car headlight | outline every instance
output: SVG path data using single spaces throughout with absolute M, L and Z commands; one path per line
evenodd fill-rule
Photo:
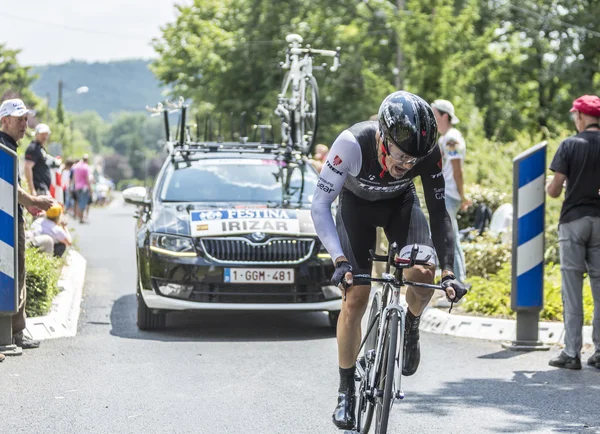
M 197 256 L 192 239 L 191 238 L 171 235 L 152 233 L 150 237 L 150 250 L 159 253 L 172 256 L 185 257 L 193 257 Z

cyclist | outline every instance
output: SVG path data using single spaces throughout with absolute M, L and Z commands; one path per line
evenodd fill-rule
M 337 326 L 338 353 L 340 380 L 337 405 L 333 414 L 333 422 L 339 429 L 353 429 L 355 422 L 355 364 L 361 340 L 361 320 L 367 307 L 370 291 L 369 285 L 352 285 L 353 277 L 368 276 L 372 273 L 369 250 L 375 248 L 377 226 L 383 228 L 390 242 L 396 242 L 400 247 L 415 243 L 435 247 L 442 270 L 442 284 L 450 300 L 456 302 L 467 292 L 452 272 L 454 260 L 454 234 L 451 221 L 445 206 L 445 188 L 440 150 L 437 144 L 437 127 L 432 108 L 422 98 L 405 91 L 396 91 L 384 99 L 378 113 L 378 120 L 358 123 L 342 132 L 334 142 L 321 172 L 312 204 L 312 216 L 317 233 L 336 264 L 332 282 L 347 291 Z M 402 374 L 407 376 L 415 373 L 420 362 L 419 325 L 420 316 L 433 294 L 433 290 L 409 287 L 406 293 L 408 308 L 406 319 L 404 356 Z M 435 274 L 435 267 L 418 267 L 405 270 L 407 280 L 432 284 Z M 412 181 L 417 175 L 421 178 L 431 222 L 431 234 Z M 339 196 L 335 226 L 330 205 Z

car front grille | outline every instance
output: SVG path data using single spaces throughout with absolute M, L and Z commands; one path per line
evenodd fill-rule
M 191 294 L 189 300 L 198 302 L 211 303 L 271 304 L 278 303 L 313 303 L 326 301 L 324 295 L 318 286 L 301 284 L 285 285 L 266 285 L 244 284 L 212 283 L 201 283 L 195 285 Z
M 247 238 L 237 237 L 224 237 L 220 238 L 204 238 L 200 239 L 202 249 L 209 258 L 221 263 L 242 264 L 246 263 L 259 264 L 297 264 L 303 262 L 312 255 L 315 243 L 314 239 L 300 239 L 284 237 L 270 239 L 264 242 L 259 243 L 253 242 Z

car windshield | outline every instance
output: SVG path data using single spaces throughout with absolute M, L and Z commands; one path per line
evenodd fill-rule
M 282 203 L 284 196 L 282 189 L 281 178 L 286 176 L 282 168 L 285 163 L 272 160 L 246 159 L 208 159 L 177 163 L 170 166 L 160 192 L 160 200 L 167 202 L 255 202 L 270 203 L 278 205 Z M 297 206 L 310 204 L 316 187 L 317 177 L 316 173 L 310 167 L 298 167 L 293 170 L 287 191 L 288 200 L 291 206 Z

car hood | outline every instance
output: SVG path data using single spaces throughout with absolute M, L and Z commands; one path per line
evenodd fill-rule
M 153 232 L 195 237 L 214 236 L 224 236 L 255 233 L 304 236 L 317 236 L 309 209 L 293 209 L 273 208 L 245 205 L 204 206 L 200 204 L 178 203 L 163 204 L 163 205 L 153 213 L 149 226 Z

